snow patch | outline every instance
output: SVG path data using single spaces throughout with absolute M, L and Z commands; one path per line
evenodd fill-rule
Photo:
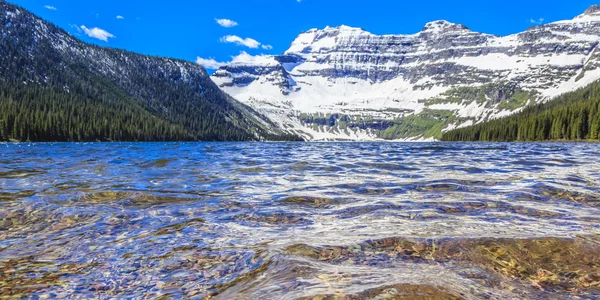
M 467 126 L 484 120 L 509 115 L 520 110 L 497 109 L 497 104 L 471 102 L 437 104 L 425 107 L 425 100 L 440 96 L 447 91 L 460 87 L 473 87 L 502 82 L 523 90 L 537 92 L 542 101 L 587 85 L 600 79 L 600 69 L 592 64 L 582 73 L 583 69 L 594 53 L 594 48 L 600 41 L 600 13 L 593 12 L 577 17 L 573 20 L 556 22 L 531 28 L 525 32 L 502 37 L 473 32 L 462 25 L 443 21 L 428 22 L 422 32 L 409 35 L 376 35 L 359 28 L 344 26 L 312 29 L 301 34 L 294 40 L 284 55 L 300 57 L 299 61 L 279 63 L 275 56 L 250 57 L 232 62 L 231 66 L 241 65 L 257 69 L 254 75 L 242 70 L 237 73 L 228 72 L 225 68 L 216 72 L 212 79 L 227 92 L 241 101 L 262 112 L 277 123 L 312 139 L 376 139 L 376 133 L 365 131 L 348 133 L 333 131 L 321 132 L 301 124 L 297 117 L 299 113 L 343 114 L 390 120 L 431 109 L 453 111 L 456 117 L 470 119 L 459 124 L 453 124 L 443 130 Z M 232 84 L 233 80 L 238 80 L 239 84 Z M 286 84 L 294 89 L 287 90 Z

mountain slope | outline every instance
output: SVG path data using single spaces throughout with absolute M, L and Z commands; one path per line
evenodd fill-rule
M 197 64 L 178 60 L 146 56 L 119 50 L 93 46 L 77 40 L 64 31 L 17 6 L 0 1 L 0 102 L 3 108 L 0 118 L 0 139 L 35 140 L 255 140 L 295 138 L 282 134 L 275 125 L 249 107 L 238 102 L 223 92 L 212 82 L 203 68 Z
M 442 137 L 442 141 L 486 141 L 501 142 L 524 141 L 573 140 L 591 140 L 596 141 L 600 139 L 600 81 L 585 88 L 565 94 L 549 102 L 528 107 L 516 114 L 506 117 L 481 123 L 475 125 L 446 132 Z
M 445 21 L 437 21 L 426 24 L 421 32 L 408 35 L 374 35 L 362 29 L 344 26 L 310 30 L 299 35 L 283 55 L 256 57 L 246 62 L 237 61 L 221 68 L 212 75 L 213 80 L 226 92 L 263 113 L 282 126 L 313 140 L 326 139 L 413 139 L 440 138 L 444 131 L 512 114 L 531 104 L 539 103 L 589 84 L 600 78 L 600 6 L 593 6 L 581 15 L 573 19 L 530 28 L 524 32 L 504 37 L 470 31 L 466 26 Z

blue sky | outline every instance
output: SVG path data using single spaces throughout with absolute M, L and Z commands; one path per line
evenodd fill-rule
M 585 0 L 564 1 L 560 0 L 464 0 L 460 1 L 442 0 L 415 1 L 395 0 L 172 0 L 113 0 L 91 1 L 55 0 L 9 0 L 54 23 L 85 41 L 100 45 L 125 49 L 145 54 L 164 56 L 194 61 L 199 57 L 224 63 L 243 51 L 251 55 L 268 54 L 278 54 L 284 52 L 299 33 L 308 29 L 344 25 L 359 27 L 376 34 L 408 34 L 420 31 L 424 24 L 430 21 L 442 19 L 466 25 L 472 30 L 500 35 L 506 35 L 522 31 L 538 22 L 544 23 L 574 18 L 596 2 Z M 221 21 L 222 27 L 218 22 L 218 18 L 236 22 Z

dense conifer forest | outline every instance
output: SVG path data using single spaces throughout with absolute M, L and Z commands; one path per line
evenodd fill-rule
M 195 137 L 180 125 L 173 125 L 150 114 L 137 105 L 118 99 L 94 95 L 98 97 L 84 96 L 78 93 L 57 92 L 51 89 L 37 86 L 11 86 L 1 85 L 0 90 L 0 139 L 5 140 L 34 141 L 152 141 L 191 140 Z
M 284 133 L 266 118 L 221 91 L 212 81 L 204 69 L 195 63 L 166 58 L 147 56 L 116 49 L 100 47 L 82 42 L 50 23 L 44 21 L 20 7 L 0 0 L 0 141 L 16 140 L 21 141 L 187 141 L 191 140 L 224 141 L 299 140 L 297 136 Z
M 561 96 L 548 102 L 528 107 L 521 112 L 510 116 L 447 132 L 442 136 L 442 141 L 499 141 L 503 142 L 520 141 L 534 141 L 585 140 L 596 141 L 600 139 L 600 82 L 596 82 L 584 88 Z

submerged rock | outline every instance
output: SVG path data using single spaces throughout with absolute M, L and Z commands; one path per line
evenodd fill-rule
M 319 295 L 300 298 L 296 300 L 348 300 L 379 299 L 402 300 L 440 300 L 463 299 L 463 297 L 453 294 L 437 287 L 426 285 L 394 284 L 396 285 L 385 286 L 367 290 L 357 294 L 349 295 Z
M 0 259 L 0 298 L 13 298 L 13 299 L 30 297 L 32 293 L 57 285 L 65 286 L 69 284 L 69 276 L 76 274 L 82 274 L 91 269 L 100 266 L 96 263 L 60 263 L 37 259 L 32 256 L 27 256 L 23 257 L 10 259 Z
M 264 224 L 275 225 L 306 225 L 312 222 L 308 219 L 304 218 L 302 215 L 287 213 L 275 212 L 277 213 L 244 214 L 236 215 L 231 219 L 241 222 Z
M 24 191 L 14 192 L 8 192 L 0 191 L 0 202 L 11 202 L 23 199 L 35 195 L 35 191 L 25 190 Z
M 511 278 L 530 282 L 533 285 L 542 289 L 573 291 L 600 287 L 600 244 L 592 240 L 581 238 L 571 239 L 545 238 L 543 239 L 487 239 L 471 240 L 463 242 L 450 242 L 443 244 L 436 256 L 442 259 L 455 260 L 465 263 L 472 264 L 486 270 L 498 273 Z
M 600 289 L 600 242 L 590 238 L 580 237 L 575 239 L 563 238 L 516 239 L 495 239 L 489 238 L 475 239 L 428 241 L 414 241 L 398 238 L 389 238 L 364 242 L 354 247 L 339 246 L 327 247 L 315 247 L 303 244 L 299 244 L 288 247 L 284 252 L 290 255 L 298 255 L 332 263 L 351 261 L 357 264 L 374 263 L 384 260 L 397 259 L 421 262 L 434 261 L 443 263 L 456 262 L 467 267 L 474 267 L 528 283 L 543 290 L 557 290 L 567 292 L 580 292 L 591 288 Z
M 557 200 L 571 202 L 588 206 L 596 207 L 600 207 L 600 196 L 584 193 L 556 188 L 547 186 L 543 186 L 537 190 L 537 193 L 542 196 Z
M 182 197 L 181 195 L 161 194 L 144 193 L 140 192 L 118 191 L 107 191 L 105 192 L 100 192 L 86 193 L 77 197 L 73 197 L 63 201 L 55 202 L 62 206 L 86 206 L 94 204 L 117 204 L 125 207 L 140 208 L 146 208 L 154 206 L 173 204 L 197 201 L 203 199 L 202 197 L 216 196 L 212 194 L 205 194 L 199 193 L 194 195 L 198 197 Z
M 330 199 L 317 197 L 295 196 L 286 198 L 281 202 L 292 205 L 306 206 L 314 208 L 325 208 L 339 203 L 340 202 L 332 199 Z

